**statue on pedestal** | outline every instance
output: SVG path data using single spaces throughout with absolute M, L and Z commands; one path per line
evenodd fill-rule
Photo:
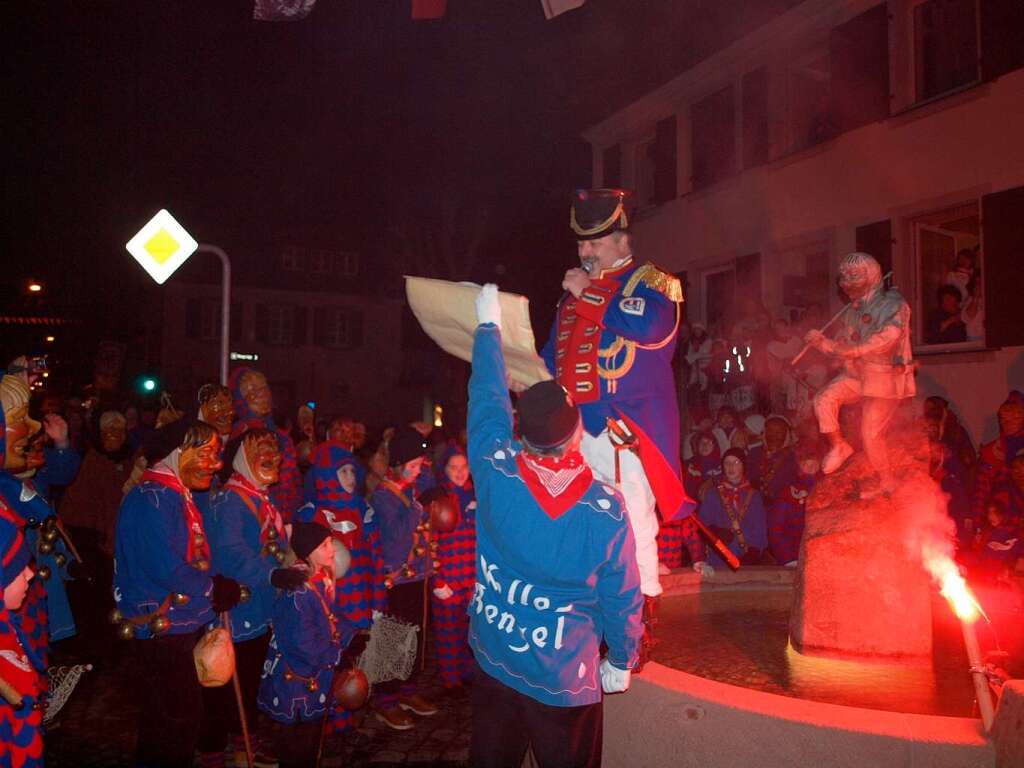
M 840 329 L 834 340 L 826 337 L 822 331 L 812 330 L 805 337 L 806 343 L 825 354 L 843 360 L 843 371 L 814 396 L 814 409 L 821 433 L 827 436 L 831 446 L 822 463 L 822 472 L 827 475 L 836 472 L 854 452 L 839 430 L 839 412 L 842 405 L 862 403 L 861 435 L 865 453 L 872 468 L 879 476 L 879 487 L 863 492 L 864 497 L 892 492 L 896 484 L 890 466 L 884 433 L 900 401 L 915 396 L 910 330 L 911 311 L 908 304 L 897 290 L 885 287 L 879 263 L 869 254 L 855 252 L 844 257 L 840 263 L 839 285 L 851 301 L 842 313 Z

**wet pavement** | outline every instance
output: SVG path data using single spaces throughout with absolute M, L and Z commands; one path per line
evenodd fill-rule
M 133 661 L 125 654 L 105 664 L 97 662 L 94 670 L 85 674 L 48 730 L 46 737 L 46 763 L 49 768 L 102 768 L 131 765 L 139 710 L 133 685 Z M 423 696 L 439 707 L 439 714 L 426 718 L 416 717 L 416 726 L 411 730 L 399 732 L 382 725 L 366 707 L 362 711 L 365 715 L 357 727 L 343 734 L 330 734 L 325 741 L 323 768 L 412 765 L 457 768 L 468 765 L 470 710 L 468 691 L 446 693 L 439 682 L 429 641 L 427 667 L 421 676 Z M 53 663 L 68 663 L 58 648 Z M 274 726 L 271 721 L 261 717 L 261 722 L 267 730 Z

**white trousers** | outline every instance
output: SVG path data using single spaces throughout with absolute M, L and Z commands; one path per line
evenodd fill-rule
M 620 451 L 620 483 L 615 483 L 615 450 L 606 431 L 595 437 L 584 431 L 581 447 L 581 451 L 597 479 L 618 489 L 626 501 L 627 515 L 636 543 L 636 556 L 643 595 L 652 597 L 660 595 L 663 591 L 658 576 L 658 552 L 656 538 L 659 529 L 656 510 L 655 498 L 638 457 L 631 450 Z
M 851 377 L 839 376 L 818 392 L 814 399 L 814 410 L 818 420 L 820 431 L 824 434 L 839 431 L 839 412 L 842 405 L 854 404 L 863 400 L 861 419 L 861 432 L 863 447 L 871 466 L 886 480 L 890 474 L 888 455 L 884 432 L 900 403 L 899 399 L 868 397 L 863 396 L 860 380 Z

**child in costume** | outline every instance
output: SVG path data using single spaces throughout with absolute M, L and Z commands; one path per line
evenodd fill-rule
M 354 656 L 358 656 L 372 623 L 372 612 L 384 610 L 387 599 L 379 531 L 374 513 L 360 492 L 367 474 L 355 456 L 337 442 L 330 441 L 318 445 L 311 457 L 311 468 L 307 476 L 307 502 L 297 513 L 301 521 L 318 523 L 329 529 L 333 538 L 341 542 L 349 552 L 350 564 L 346 573 L 335 581 L 335 606 L 341 616 L 359 632 L 349 650 Z M 353 713 L 342 707 L 337 707 L 328 715 L 327 732 L 339 732 L 348 729 L 353 723 Z
M 751 486 L 745 475 L 746 454 L 742 449 L 732 448 L 725 452 L 722 462 L 722 479 L 707 494 L 701 502 L 700 517 L 744 564 L 759 565 L 767 550 L 766 512 L 761 493 Z M 716 552 L 710 551 L 709 558 L 713 567 L 722 567 L 726 564 Z
M 458 521 L 454 529 L 447 532 L 433 529 L 437 544 L 437 558 L 440 565 L 433 581 L 431 607 L 438 665 L 442 683 L 447 688 L 453 688 L 471 680 L 473 672 L 473 658 L 467 642 L 469 617 L 467 611 L 476 581 L 475 549 L 476 537 L 476 498 L 466 453 L 458 446 L 452 443 L 442 453 L 439 459 L 438 487 L 428 493 L 439 493 L 451 499 L 458 513 Z M 422 495 L 420 501 L 428 507 L 428 495 Z
M 34 768 L 43 766 L 42 711 L 41 707 L 45 669 L 32 654 L 27 639 L 22 631 L 19 612 L 25 600 L 33 574 L 29 564 L 30 554 L 17 518 L 10 510 L 4 499 L 0 496 L 0 573 L 3 591 L 3 605 L 0 609 L 0 765 L 4 768 Z
M 307 581 L 295 590 L 281 592 L 275 600 L 272 615 L 273 633 L 264 667 L 258 700 L 259 708 L 280 724 L 277 752 L 280 768 L 306 768 L 315 765 L 326 713 L 332 705 L 332 685 L 341 654 L 354 635 L 354 627 L 335 611 L 334 547 L 329 529 L 317 523 L 299 522 L 293 524 L 291 544 L 296 556 L 307 564 L 309 571 Z

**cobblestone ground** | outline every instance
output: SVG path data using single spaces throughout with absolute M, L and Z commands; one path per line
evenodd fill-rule
M 139 711 L 135 701 L 132 660 L 126 654 L 85 674 L 48 731 L 46 737 L 46 761 L 48 768 L 102 768 L 131 765 L 136 727 Z M 417 727 L 400 733 L 384 726 L 367 709 L 358 727 L 344 734 L 331 735 L 326 739 L 322 768 L 405 765 L 434 766 L 453 768 L 468 766 L 470 711 L 468 692 L 446 693 L 438 681 L 432 650 L 428 642 L 427 667 L 421 678 L 423 696 L 440 707 L 439 714 L 428 718 L 417 718 Z M 57 649 L 53 663 L 69 663 Z M 269 720 L 263 720 L 267 728 L 273 727 Z

